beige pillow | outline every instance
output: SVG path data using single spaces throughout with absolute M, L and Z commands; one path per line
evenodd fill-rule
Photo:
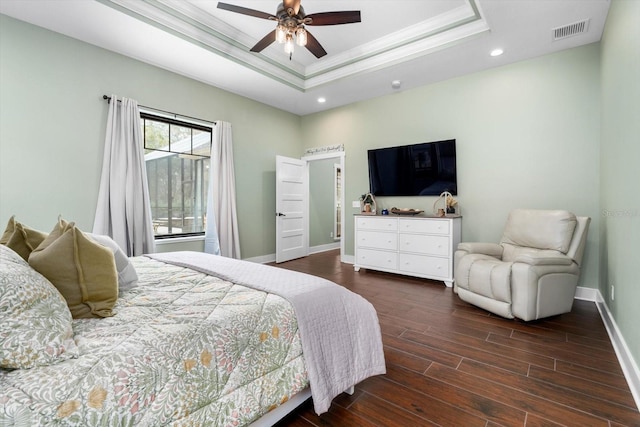
M 41 242 L 47 237 L 47 234 L 30 228 L 16 221 L 14 216 L 12 216 L 9 221 L 5 230 L 0 240 L 0 244 L 7 246 L 22 257 L 26 261 L 32 251 L 36 249 Z
M 88 237 L 73 224 L 60 219 L 50 234 L 29 257 L 29 264 L 51 282 L 64 297 L 74 318 L 108 317 L 113 315 L 112 309 L 118 298 L 118 277 L 113 252 Z
M 121 250 L 119 246 L 111 237 L 104 235 L 99 235 L 91 233 L 84 233 L 84 235 L 90 238 L 108 249 L 113 253 L 118 277 L 118 284 L 119 292 L 131 289 L 137 285 L 138 278 L 137 273 L 125 253 Z M 43 247 L 48 246 L 52 241 L 56 239 L 70 227 L 74 227 L 74 223 L 69 223 L 60 216 L 56 225 L 50 234 L 51 237 L 44 243 Z

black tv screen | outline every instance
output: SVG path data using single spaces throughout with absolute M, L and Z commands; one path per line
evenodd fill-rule
M 428 196 L 439 195 L 445 190 L 457 196 L 456 155 L 455 139 L 441 141 L 424 143 L 368 150 L 368 157 L 370 192 L 376 196 Z

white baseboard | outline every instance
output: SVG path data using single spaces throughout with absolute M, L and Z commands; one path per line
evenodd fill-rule
M 596 289 L 583 287 L 578 286 L 576 290 L 575 296 L 574 298 L 579 300 L 583 300 L 595 302 L 597 301 L 597 297 L 599 293 L 600 292 Z
M 309 249 L 309 255 L 327 251 L 336 249 L 340 249 L 340 242 L 333 243 L 311 247 Z M 261 256 L 243 259 L 246 261 L 265 264 L 275 262 L 276 258 L 274 253 Z
M 274 254 L 270 254 L 262 256 L 255 257 L 243 259 L 243 260 L 251 262 L 259 263 L 263 264 L 268 263 L 275 262 L 275 252 Z
M 615 351 L 617 357 L 637 406 L 640 410 L 640 370 L 637 363 L 634 359 L 625 340 L 618 327 L 613 316 L 599 290 L 591 288 L 577 287 L 575 298 L 595 302 Z
M 309 254 L 314 254 L 327 251 L 338 249 L 340 249 L 340 241 L 332 243 L 327 244 L 314 246 L 309 248 Z

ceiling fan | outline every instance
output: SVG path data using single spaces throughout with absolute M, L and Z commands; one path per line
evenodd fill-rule
M 318 59 L 328 54 L 315 37 L 305 29 L 305 25 L 316 26 L 345 24 L 361 22 L 360 11 L 340 11 L 316 13 L 307 15 L 301 5 L 301 0 L 284 0 L 278 7 L 275 15 L 252 9 L 220 2 L 216 6 L 221 9 L 259 18 L 277 21 L 276 29 L 269 33 L 249 50 L 253 52 L 260 52 L 275 41 L 283 43 L 285 52 L 289 54 L 290 60 L 294 49 L 294 42 L 300 46 L 304 46 Z

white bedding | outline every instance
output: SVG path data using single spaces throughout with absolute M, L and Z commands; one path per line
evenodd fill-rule
M 386 373 L 380 329 L 376 312 L 372 305 L 362 297 L 332 282 L 318 277 L 269 266 L 195 252 L 171 252 L 173 253 L 147 255 L 160 261 L 194 269 L 239 284 L 279 295 L 288 300 L 294 307 L 301 336 L 303 352 L 308 372 L 315 412 L 321 414 L 328 410 L 334 397 L 370 376 Z

